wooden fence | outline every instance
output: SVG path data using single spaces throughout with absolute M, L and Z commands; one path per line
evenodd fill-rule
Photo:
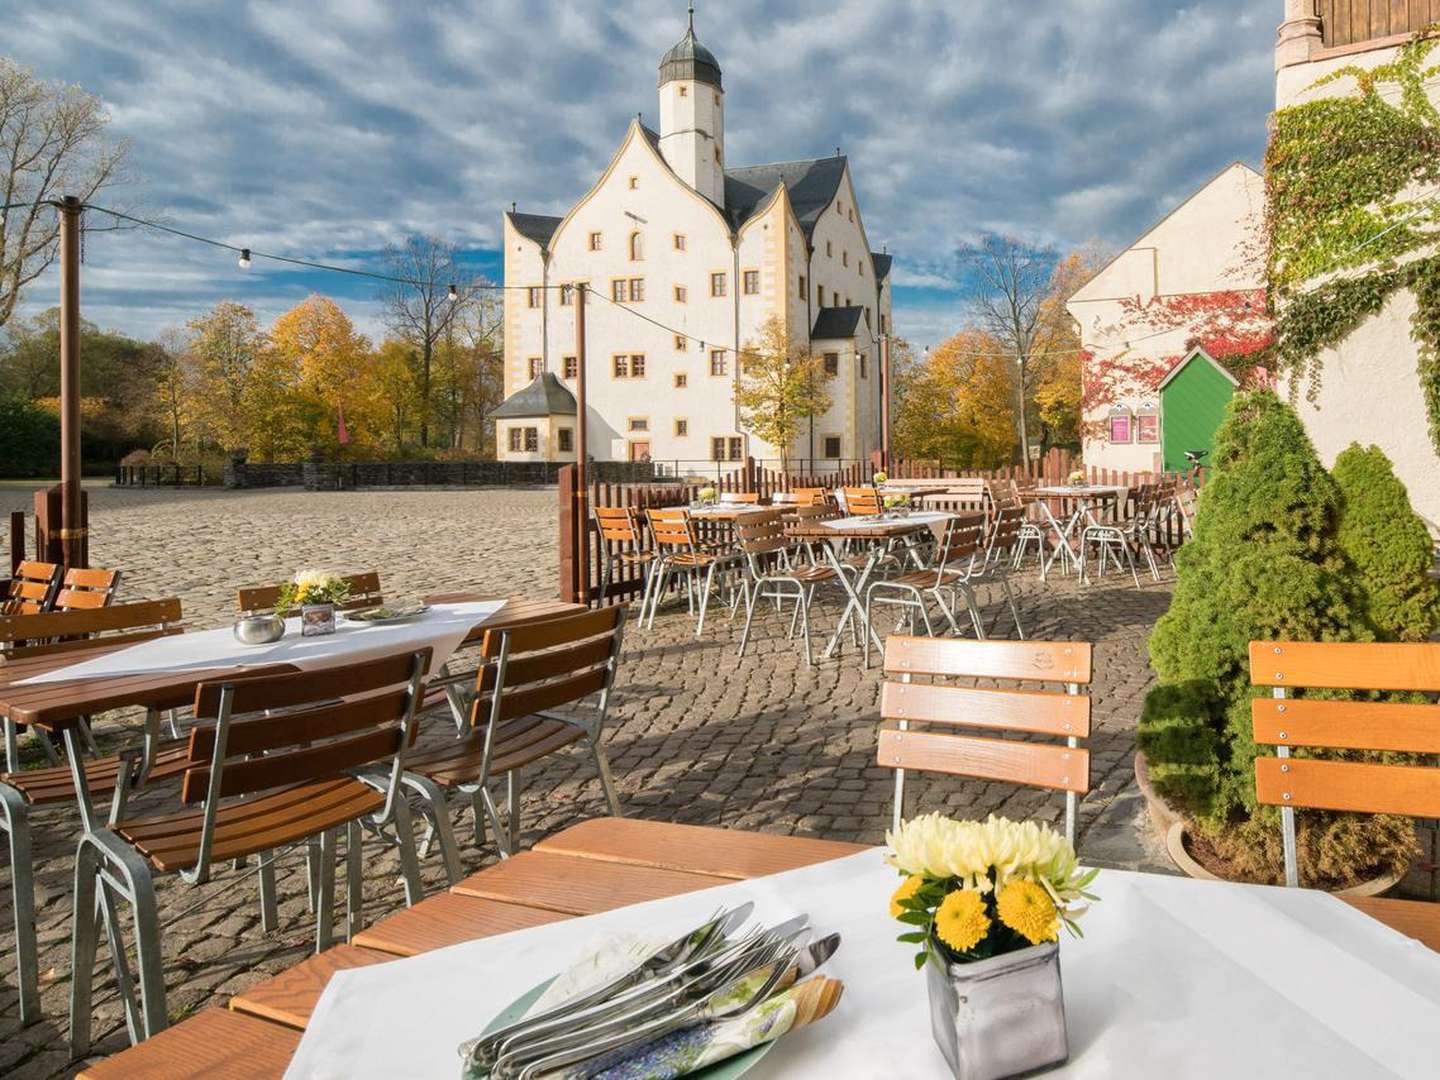
M 590 519 L 590 507 L 630 507 L 638 510 L 690 504 L 701 487 L 714 487 L 721 493 L 752 493 L 767 501 L 776 493 L 803 488 L 833 488 L 871 483 L 879 463 L 878 458 L 868 463 L 855 463 L 835 472 L 798 476 L 760 467 L 750 458 L 717 480 L 689 480 L 664 483 L 620 483 L 593 480 L 584 493 L 576 490 L 574 466 L 563 467 L 559 474 L 559 566 L 561 599 L 581 603 L 628 603 L 643 591 L 643 567 L 618 563 L 604 598 L 600 595 L 604 564 L 601 540 Z M 1054 448 L 1036 462 L 986 471 L 943 469 L 937 463 L 894 461 L 886 474 L 892 479 L 982 479 L 997 483 L 1014 481 L 1054 484 L 1065 484 L 1073 473 L 1083 473 L 1087 482 L 1132 488 L 1146 483 L 1197 484 L 1203 482 L 1203 471 L 1198 474 L 1157 474 L 1082 467 L 1073 453 Z M 925 505 L 944 510 L 961 511 L 985 508 L 983 499 L 930 496 Z M 1168 519 L 1159 541 L 1168 546 L 1178 546 L 1181 540 L 1179 520 Z M 645 552 L 654 550 L 647 531 L 635 550 Z M 718 523 L 701 524 L 702 532 L 719 532 L 726 527 Z

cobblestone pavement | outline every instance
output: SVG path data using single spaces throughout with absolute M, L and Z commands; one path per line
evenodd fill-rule
M 683 607 L 670 606 L 650 631 L 630 630 L 607 742 L 626 813 L 651 818 L 879 843 L 889 819 L 893 776 L 873 761 L 880 678 L 861 668 L 855 648 L 809 668 L 777 617 L 757 618 L 757 637 L 744 660 L 736 660 L 739 627 L 716 617 L 699 640 Z M 125 569 L 125 597 L 179 595 L 192 626 L 227 624 L 236 586 L 280 580 L 301 565 L 380 570 L 388 597 L 456 588 L 553 596 L 556 577 L 555 493 L 551 490 L 420 491 L 341 493 L 129 492 L 91 489 L 92 563 Z M 1031 570 L 1017 578 L 1024 625 L 1031 638 L 1088 640 L 1096 644 L 1091 792 L 1080 805 L 1081 853 L 1095 863 L 1156 866 L 1139 829 L 1132 768 L 1135 722 L 1152 677 L 1144 654 L 1147 631 L 1169 600 L 1168 584 L 1137 589 L 1114 580 L 1081 590 L 1070 580 L 1040 584 Z M 254 873 L 190 888 L 171 876 L 158 881 L 168 1000 L 172 1020 L 228 997 L 305 958 L 314 935 L 300 856 L 291 854 L 279 867 L 280 930 L 262 935 Z M 35 815 L 44 1022 L 21 1029 L 9 948 L 12 920 L 8 873 L 0 893 L 0 1074 L 22 1077 L 64 1076 L 74 1068 L 63 1046 L 68 990 L 69 895 L 76 812 L 60 807 Z M 566 753 L 525 776 L 523 843 L 605 810 L 592 767 L 579 753 Z M 1007 785 L 911 775 L 912 808 L 1063 819 L 1062 798 Z M 377 919 L 403 904 L 394 850 L 373 839 L 366 844 L 366 919 Z M 127 1042 L 103 947 L 97 981 L 96 1054 L 115 1053 Z M 467 873 L 494 858 L 475 846 L 468 813 L 454 812 Z M 111 743 L 124 739 L 139 717 L 121 714 L 100 719 L 96 733 Z M 0 511 L 28 505 L 28 491 L 0 486 Z M 428 890 L 440 889 L 443 875 L 434 856 L 423 865 Z M 446 717 L 432 714 L 429 738 L 454 732 Z M 997 622 L 1003 605 L 981 590 L 982 609 Z M 157 790 L 137 805 L 164 805 L 169 792 Z M 816 632 L 832 625 L 839 606 L 832 604 Z

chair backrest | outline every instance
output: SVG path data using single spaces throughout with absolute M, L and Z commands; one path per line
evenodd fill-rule
M 13 659 L 106 646 L 136 643 L 156 637 L 181 633 L 181 602 L 175 598 L 115 604 L 103 608 L 48 612 L 26 615 L 0 616 L 0 646 L 7 658 Z
M 651 531 L 657 546 L 664 548 L 693 550 L 695 546 L 695 538 L 692 520 L 685 508 L 648 508 L 646 512 Z
M 121 572 L 117 570 L 71 568 L 65 572 L 62 585 L 54 600 L 54 611 L 91 610 L 109 606 L 117 593 L 121 578 Z
M 881 702 L 882 725 L 879 735 L 878 764 L 898 770 L 918 769 L 1060 790 L 1066 792 L 1066 830 L 1073 843 L 1078 797 L 1089 790 L 1089 752 L 1077 744 L 1090 733 L 1090 699 L 1078 692 L 1092 677 L 1092 648 L 1087 642 L 981 641 L 894 635 L 887 639 Z M 1021 688 L 998 689 L 937 683 L 936 678 L 986 679 L 1017 683 L 1063 684 L 1063 692 Z M 1003 735 L 1018 732 L 1064 739 L 1063 743 L 1024 741 L 953 733 L 960 726 Z M 900 821 L 903 801 L 897 797 L 894 820 Z
M 336 606 L 343 610 L 356 610 L 383 604 L 383 599 L 379 574 L 373 571 L 343 576 L 350 586 L 350 596 L 344 603 Z M 277 584 L 242 588 L 237 591 L 237 609 L 242 613 L 267 612 L 273 611 L 279 599 L 280 588 Z
M 593 512 L 596 528 L 605 544 L 624 543 L 639 543 L 641 539 L 640 532 L 634 509 L 630 507 L 606 507 L 598 506 L 593 508 Z
M 477 695 L 471 712 L 472 725 L 478 729 L 577 703 L 598 692 L 600 713 L 604 715 L 622 647 L 625 607 L 613 606 L 498 631 L 487 631 L 481 645 L 482 666 L 477 677 Z
M 721 492 L 718 497 L 720 503 L 741 504 L 759 504 L 759 493 L 747 492 Z
M 59 585 L 62 567 L 58 564 L 26 560 L 21 562 L 9 582 L 7 592 L 0 606 L 0 613 L 7 615 L 24 615 L 35 614 L 50 610 Z
M 946 521 L 939 551 L 935 561 L 939 580 L 943 581 L 946 570 L 961 566 L 969 568 L 984 551 L 986 536 L 986 518 L 982 511 L 960 513 Z
M 785 513 L 777 509 L 744 514 L 736 520 L 736 538 L 741 549 L 749 558 L 751 569 L 758 573 L 759 567 L 755 557 L 787 550 L 794 543 L 787 537 L 784 526 Z
M 1293 809 L 1306 808 L 1430 818 L 1440 817 L 1440 768 L 1425 766 L 1290 757 L 1291 748 L 1440 755 L 1440 704 L 1290 698 L 1292 690 L 1374 690 L 1440 693 L 1440 643 L 1319 643 L 1252 641 L 1248 649 L 1252 684 L 1272 688 L 1272 696 L 1251 701 L 1254 742 L 1277 748 L 1275 757 L 1261 756 L 1255 762 L 1257 801 L 1282 807 L 1282 838 L 1284 842 L 1287 884 L 1298 885 Z
M 799 505 L 809 505 L 826 504 L 830 495 L 824 487 L 810 487 L 808 488 L 794 488 L 791 493 L 795 496 Z
M 800 504 L 801 500 L 794 492 L 780 491 L 771 495 L 771 505 L 792 507 Z
M 843 492 L 847 513 L 852 516 L 875 516 L 881 514 L 883 507 L 882 498 L 878 490 L 872 487 L 844 487 Z
M 812 522 L 838 519 L 842 516 L 838 508 L 826 502 L 797 506 L 793 512 L 795 520 L 802 522 Z

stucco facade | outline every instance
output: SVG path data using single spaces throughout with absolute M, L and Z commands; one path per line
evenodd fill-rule
M 781 452 L 744 430 L 734 401 L 738 350 L 757 340 L 766 321 L 777 316 L 791 341 L 843 357 L 830 387 L 832 407 L 788 449 L 792 458 L 864 458 L 879 446 L 879 334 L 890 329 L 889 258 L 871 252 L 845 157 L 725 169 L 723 133 L 724 101 L 718 64 L 693 38 L 693 28 L 661 63 L 659 133 L 633 120 L 607 168 L 590 190 L 561 219 L 511 212 L 504 215 L 504 267 L 505 293 L 505 390 L 508 398 L 548 371 L 576 390 L 576 290 L 562 287 L 586 283 L 587 453 L 596 460 L 649 459 L 685 471 L 685 462 L 779 458 Z M 818 340 L 812 331 L 835 322 L 824 309 L 860 308 L 852 333 L 840 340 Z M 497 454 L 507 460 L 512 454 L 502 437 Z
M 1290 388 L 1305 426 L 1327 466 L 1352 442 L 1377 445 L 1387 454 L 1408 490 L 1414 508 L 1433 523 L 1440 523 L 1440 460 L 1430 440 L 1417 367 L 1418 346 L 1411 335 L 1411 320 L 1417 306 L 1413 292 L 1404 290 L 1391 297 L 1379 312 L 1365 321 L 1336 348 L 1325 350 L 1320 356 L 1322 377 L 1313 401 L 1307 398 L 1308 384 Z M 1306 4 L 1290 0 L 1276 55 L 1276 109 L 1316 99 L 1351 94 L 1357 89 L 1354 78 L 1346 76 L 1320 87 L 1316 81 L 1349 64 L 1367 69 L 1395 60 L 1401 41 L 1391 37 L 1330 50 L 1323 48 L 1320 23 L 1309 14 Z M 1426 89 L 1431 101 L 1440 104 L 1440 85 L 1432 80 Z
M 1082 458 L 1087 465 L 1123 472 L 1160 471 L 1163 439 L 1159 384 L 1167 369 L 1183 360 L 1195 342 L 1194 319 L 1176 319 L 1177 305 L 1203 304 L 1206 298 L 1252 294 L 1263 288 L 1263 271 L 1254 246 L 1260 235 L 1264 203 L 1263 178 L 1246 164 L 1235 162 L 1170 212 L 1094 276 L 1070 298 L 1066 307 L 1077 322 L 1086 354 L 1086 380 L 1110 380 L 1106 393 L 1087 393 Z

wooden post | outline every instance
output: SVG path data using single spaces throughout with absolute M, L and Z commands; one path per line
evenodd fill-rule
M 60 455 L 61 503 L 59 538 L 62 550 L 63 564 L 68 568 L 86 566 L 84 555 L 86 531 L 81 504 L 81 463 L 80 440 L 81 408 L 80 365 L 80 289 L 79 264 L 81 204 L 75 196 L 65 196 L 59 206 L 61 283 L 60 342 L 61 451 Z
M 891 464 L 891 383 L 890 360 L 890 338 L 888 333 L 882 335 L 880 341 L 881 423 L 881 462 L 884 470 L 888 471 Z
M 559 532 L 558 539 L 559 591 L 561 600 L 570 603 L 580 602 L 584 594 L 576 572 L 581 559 L 584 545 L 577 528 L 576 509 L 578 502 L 575 489 L 576 469 L 574 465 L 565 465 L 558 471 L 559 499 Z
M 587 465 L 588 440 L 586 371 L 587 367 L 586 344 L 586 304 L 588 284 L 583 282 L 575 286 L 575 317 L 577 372 L 575 385 L 577 410 L 576 427 L 576 458 L 573 507 L 574 527 L 578 540 L 576 545 L 577 565 L 574 572 L 581 590 L 577 600 L 588 605 L 589 587 L 588 542 L 588 488 Z
M 12 578 L 16 573 L 21 562 L 25 561 L 25 532 L 26 516 L 23 510 L 11 511 L 10 517 L 9 538 L 9 551 L 10 571 Z

